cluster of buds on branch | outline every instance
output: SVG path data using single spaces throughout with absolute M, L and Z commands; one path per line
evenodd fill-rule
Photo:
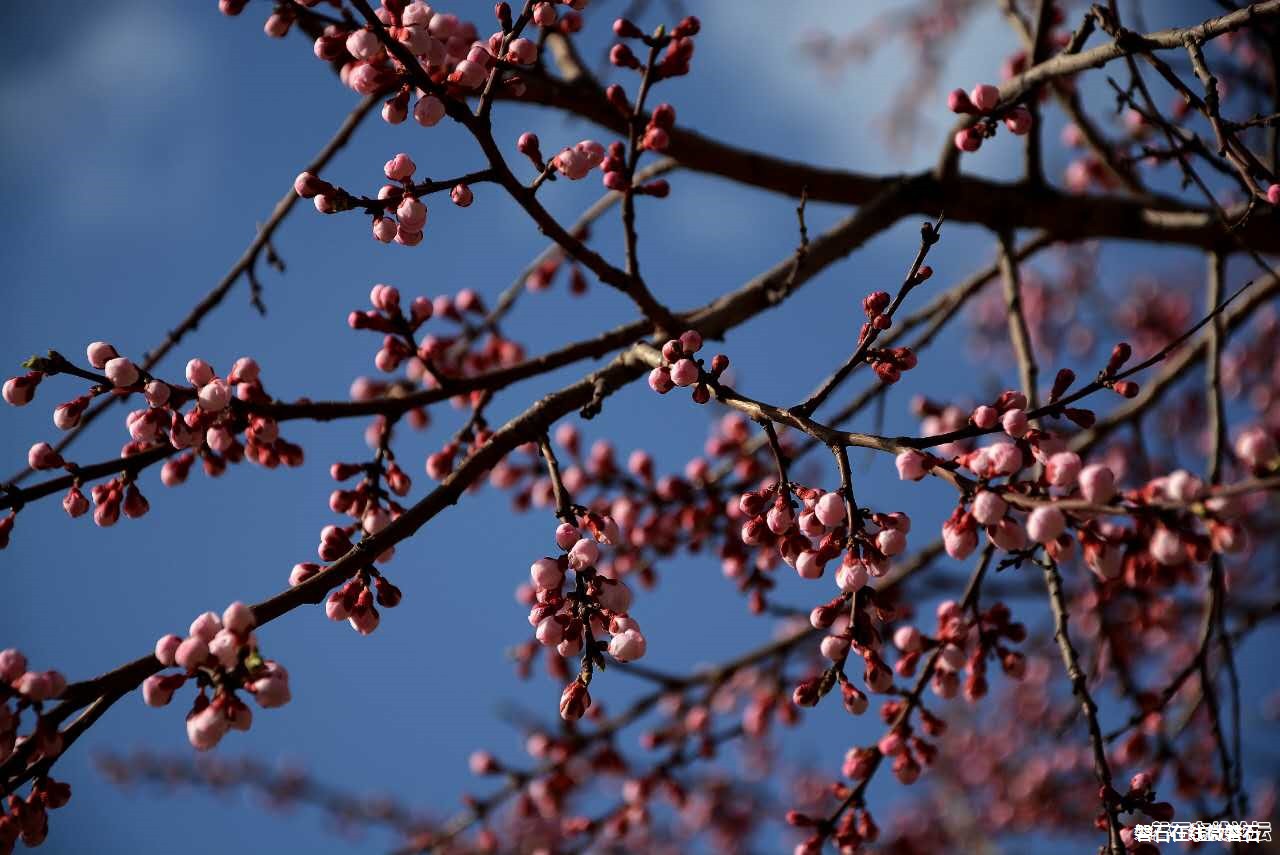
M 167 706 L 175 693 L 191 678 L 200 689 L 186 718 L 187 735 L 192 746 L 201 752 L 211 749 L 231 730 L 248 731 L 252 722 L 252 710 L 235 694 L 239 690 L 249 693 L 262 709 L 281 707 L 291 700 L 288 672 L 281 665 L 260 655 L 253 611 L 241 602 L 229 605 L 221 617 L 212 612 L 204 612 L 194 620 L 186 638 L 169 633 L 156 641 L 154 655 L 162 667 L 181 669 L 177 672 L 152 674 L 143 682 L 142 693 L 145 704 L 155 707 Z
M 956 89 L 948 96 L 948 107 L 953 113 L 977 116 L 975 123 L 956 132 L 954 139 L 955 148 L 963 152 L 974 152 L 980 148 L 984 140 L 994 137 L 997 131 L 998 124 L 1001 120 L 1011 133 L 1021 136 L 1030 132 L 1033 120 L 1031 112 L 1025 106 L 1018 104 L 1001 104 L 1001 94 L 999 88 L 990 84 L 979 84 L 967 95 L 963 89 Z
M 198 455 L 208 475 L 220 476 L 229 464 L 248 460 L 263 467 L 300 466 L 304 450 L 280 436 L 279 426 L 273 417 L 255 412 L 255 408 L 271 402 L 261 383 L 258 363 L 248 356 L 237 360 L 225 377 L 218 376 L 208 362 L 195 357 L 186 364 L 186 385 L 157 379 L 105 342 L 97 341 L 86 346 L 87 363 L 101 374 L 75 365 L 56 350 L 23 363 L 32 370 L 25 377 L 11 378 L 5 385 L 7 402 L 20 407 L 31 402 L 35 386 L 45 377 L 62 373 L 92 382 L 88 392 L 54 408 L 54 425 L 65 432 L 77 428 L 90 405 L 96 398 L 141 396 L 145 407 L 128 412 L 124 422 L 130 438 L 121 451 L 121 474 L 91 487 L 95 523 L 103 528 L 116 524 L 121 513 L 134 520 L 145 515 L 151 506 L 135 482 L 140 468 L 157 459 L 166 458 L 160 480 L 168 487 L 183 483 Z M 46 442 L 36 442 L 28 451 L 28 464 L 33 471 L 64 469 L 70 475 L 70 485 L 62 501 L 63 508 L 72 519 L 86 514 L 90 506 L 84 492 L 83 469 Z M 0 523 L 0 548 L 7 544 L 20 503 Z M 128 465 L 131 458 L 139 461 L 136 466 Z
M 695 403 L 704 404 L 711 399 L 711 386 L 717 382 L 729 367 L 729 358 L 723 354 L 717 354 L 707 366 L 702 359 L 697 359 L 693 356 L 702 348 L 703 342 L 701 335 L 693 330 L 687 330 L 679 338 L 668 340 L 662 347 L 663 364 L 650 370 L 648 381 L 651 390 L 663 395 L 677 387 L 693 387 L 692 398 Z

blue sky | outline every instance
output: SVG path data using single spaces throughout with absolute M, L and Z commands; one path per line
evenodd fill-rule
M 255 1 L 240 19 L 226 19 L 207 3 L 78 3 L 52 27 L 39 5 L 5 5 L 0 140 L 5 312 L 0 314 L 0 358 L 10 364 L 53 347 L 76 357 L 96 338 L 140 358 L 230 266 L 299 169 L 330 136 L 355 101 L 295 35 L 281 44 L 261 34 L 266 5 Z M 452 813 L 463 789 L 479 789 L 466 773 L 466 755 L 480 745 L 518 761 L 520 736 L 496 714 L 513 703 L 551 721 L 559 688 L 544 678 L 514 683 L 503 648 L 527 638 L 527 622 L 511 591 L 549 545 L 550 515 L 511 515 L 505 496 L 486 489 L 404 546 L 386 570 L 406 598 L 367 639 L 326 620 L 318 609 L 298 610 L 261 631 L 263 648 L 292 672 L 294 704 L 258 714 L 251 733 L 229 736 L 218 752 L 298 762 L 322 779 L 361 792 L 385 792 L 438 814 Z M 363 454 L 362 424 L 288 425 L 284 435 L 306 447 L 306 467 L 272 472 L 242 465 L 216 481 L 194 472 L 187 486 L 166 490 L 153 472 L 141 480 L 153 512 L 104 531 L 46 501 L 22 511 L 10 548 L 1 554 L 0 646 L 20 645 L 35 665 L 82 679 L 133 658 L 204 609 L 263 598 L 283 588 L 292 563 L 312 558 L 318 530 L 329 521 L 327 464 Z M 373 282 L 395 283 L 408 296 L 474 288 L 492 299 L 544 245 L 533 225 L 492 187 L 476 187 L 476 203 L 465 211 L 437 201 L 420 248 L 376 245 L 360 217 L 323 217 L 300 205 L 275 238 L 288 273 L 263 272 L 267 318 L 252 312 L 243 283 L 158 370 L 176 378 L 186 358 L 200 355 L 222 371 L 241 354 L 258 358 L 268 390 L 279 397 L 342 398 L 355 375 L 371 373 L 377 338 L 345 329 L 346 312 L 364 306 Z M 905 55 L 891 51 L 832 80 L 799 56 L 799 37 L 814 26 L 849 31 L 885 4 L 822 0 L 798 17 L 761 4 L 753 15 L 708 8 L 692 76 L 663 86 L 656 96 L 677 106 L 680 124 L 774 153 L 861 171 L 904 171 L 930 164 L 948 120 L 940 91 L 923 144 L 889 151 L 877 130 Z M 282 819 L 231 798 L 117 791 L 93 770 L 89 757 L 100 751 L 187 752 L 182 703 L 154 711 L 135 696 L 122 700 L 56 767 L 75 789 L 72 804 L 54 816 L 46 852 L 134 853 L 169 852 L 178 838 L 189 855 L 240 849 L 329 853 L 350 849 L 312 815 Z M 676 173 L 671 199 L 640 203 L 644 267 L 656 295 L 679 308 L 700 304 L 790 254 L 795 244 L 794 202 L 709 178 Z M 767 400 L 796 400 L 848 354 L 857 331 L 863 294 L 897 282 L 915 250 L 917 222 L 909 219 L 724 344 L 743 390 Z M 661 567 L 665 585 L 636 604 L 650 640 L 648 664 L 677 672 L 765 640 L 771 628 L 748 615 L 713 560 L 679 559 Z M 669 472 L 700 451 L 713 411 L 636 387 L 610 398 L 600 419 L 581 425 L 587 441 L 608 436 L 623 454 L 642 446 Z M 377 187 L 385 159 L 405 150 L 433 178 L 477 168 L 480 158 L 456 128 L 390 127 L 368 122 L 324 176 L 360 192 Z M 630 319 L 631 307 L 613 291 L 594 284 L 588 299 L 571 299 L 562 284 L 521 300 L 512 326 L 532 353 Z M 828 702 L 787 743 L 834 773 L 846 747 L 879 735 L 872 717 L 856 723 Z M 16 470 L 33 440 L 56 440 L 49 409 L 77 391 L 72 381 L 54 377 L 31 408 L 3 412 L 0 469 Z M 888 459 L 854 462 L 880 504 L 912 511 L 923 543 L 946 502 L 938 485 L 903 491 Z M 1011 37 L 986 15 L 965 38 L 945 79 L 953 86 L 994 79 Z M 994 241 L 976 229 L 949 224 L 930 260 L 941 288 L 991 260 Z M 534 129 L 549 150 L 599 133 L 548 113 L 500 106 L 495 115 L 499 141 Z M 958 383 L 954 362 L 924 360 L 887 405 L 887 429 L 910 431 L 909 394 L 950 394 Z M 429 433 L 405 437 L 399 452 L 420 496 L 430 487 L 420 463 L 456 426 L 456 415 L 441 408 Z M 576 367 L 521 384 L 500 397 L 490 412 L 495 424 L 586 370 Z M 1118 280 L 1140 267 L 1184 265 L 1194 254 L 1118 247 L 1104 257 Z M 119 414 L 99 423 L 71 456 L 80 463 L 112 456 L 127 437 Z M 594 180 L 548 187 L 543 201 L 568 221 L 600 192 Z M 1012 179 L 1021 160 L 1004 134 L 965 166 Z M 806 605 L 831 594 L 783 573 L 780 600 Z M 642 686 L 610 672 L 597 691 L 616 710 Z M 597 229 L 601 251 L 620 258 L 620 233 L 613 220 Z M 972 366 L 963 381 L 977 391 L 996 381 L 988 366 Z M 812 205 L 813 234 L 845 212 Z M 1050 175 L 1059 175 L 1066 161 L 1055 145 L 1047 154 Z M 490 3 L 461 3 L 456 11 L 484 18 Z M 374 836 L 365 848 L 381 852 L 390 840 Z

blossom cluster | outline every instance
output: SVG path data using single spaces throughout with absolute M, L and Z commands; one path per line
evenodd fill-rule
M 148 706 L 159 707 L 169 705 L 176 691 L 193 679 L 199 690 L 186 719 L 187 736 L 192 746 L 201 752 L 213 748 L 231 730 L 247 731 L 252 724 L 253 712 L 237 695 L 237 690 L 250 694 L 262 709 L 281 707 L 291 700 L 288 674 L 281 664 L 261 656 L 254 628 L 256 622 L 252 609 L 239 601 L 228 606 L 220 617 L 212 612 L 201 613 L 192 623 L 186 637 L 168 633 L 157 640 L 153 653 L 162 668 L 176 668 L 180 670 L 148 676 L 142 686 L 143 699 Z
M 43 703 L 59 698 L 68 686 L 63 675 L 56 670 L 38 671 L 29 670 L 27 660 L 20 650 L 10 648 L 0 652 L 0 764 L 8 759 L 17 747 L 30 740 L 36 756 L 55 757 L 62 751 L 62 737 L 56 721 L 43 715 Z M 37 715 L 36 726 L 30 734 L 19 737 L 22 714 L 25 709 L 33 709 Z
M 629 662 L 644 657 L 648 644 L 638 622 L 629 614 L 633 594 L 626 583 L 600 573 L 601 545 L 614 546 L 623 543 L 622 531 L 613 519 L 589 511 L 571 521 L 564 521 L 556 529 L 554 539 L 561 552 L 560 556 L 539 558 L 530 567 L 531 585 L 520 592 L 521 599 L 530 606 L 529 623 L 534 627 L 536 640 L 545 647 L 554 647 L 561 657 L 584 656 L 583 672 L 565 688 L 560 704 L 561 716 L 567 720 L 580 718 L 592 704 L 587 687 L 593 667 L 603 667 L 601 648 L 619 662 Z M 566 589 L 567 574 L 572 571 L 576 582 L 571 589 Z M 605 635 L 611 636 L 606 646 L 598 640 Z
M 261 382 L 258 363 L 248 356 L 237 360 L 225 377 L 217 375 L 212 366 L 201 358 L 190 359 L 185 370 L 187 385 L 166 382 L 151 375 L 107 343 L 98 341 L 86 346 L 87 363 L 101 374 L 78 367 L 54 350 L 46 357 L 33 357 L 26 363 L 32 370 L 26 375 L 9 379 L 4 385 L 4 400 L 17 407 L 31 403 L 37 386 L 47 375 L 70 374 L 93 382 L 87 392 L 54 408 L 53 425 L 64 431 L 74 430 L 95 398 L 141 396 L 145 405 L 126 414 L 125 423 L 130 439 L 120 451 L 122 460 L 151 452 L 165 452 L 168 457 L 161 470 L 161 482 L 169 487 L 183 483 L 198 455 L 208 475 L 219 476 L 229 465 L 246 459 L 268 468 L 302 465 L 304 450 L 280 436 L 279 427 L 274 418 L 253 412 L 255 405 L 270 402 Z M 91 487 L 95 523 L 102 527 L 113 526 L 123 514 L 134 519 L 144 516 L 151 506 L 136 483 L 137 471 L 125 465 L 121 474 Z M 79 467 L 45 441 L 35 443 L 28 452 L 28 465 L 35 471 L 65 469 L 73 479 L 62 501 L 63 510 L 73 519 L 85 515 L 91 506 L 85 495 Z M 0 520 L 0 546 L 6 545 L 17 511 Z
M 709 365 L 705 365 L 703 360 L 693 358 L 703 345 L 702 337 L 697 331 L 687 330 L 678 338 L 667 341 L 662 349 L 663 364 L 652 369 L 648 377 L 649 386 L 654 391 L 664 395 L 676 387 L 693 387 L 692 398 L 696 403 L 703 404 L 711 399 L 711 384 L 715 384 L 729 367 L 729 358 L 723 354 L 718 354 L 712 358 Z
M 968 94 L 962 89 L 955 89 L 948 97 L 948 107 L 953 113 L 970 115 L 978 117 L 974 123 L 956 132 L 954 139 L 955 148 L 963 152 L 976 152 L 985 140 L 995 136 L 998 124 L 1001 119 L 1009 131 L 1016 135 L 1024 135 L 1030 132 L 1033 120 L 1031 112 L 1025 106 L 1018 104 L 1001 104 L 1001 94 L 999 88 L 991 84 L 978 84 Z

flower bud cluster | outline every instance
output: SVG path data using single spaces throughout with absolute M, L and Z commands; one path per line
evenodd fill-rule
M 971 115 L 979 117 L 975 123 L 957 132 L 954 138 L 955 147 L 962 152 L 974 152 L 980 148 L 984 140 L 995 136 L 998 121 L 1002 120 L 1007 129 L 1015 135 L 1025 135 L 1030 131 L 1033 120 L 1030 110 L 1021 104 L 1001 106 L 1001 96 L 999 88 L 990 84 L 979 84 L 967 95 L 962 89 L 955 89 L 948 97 L 948 108 L 954 113 Z
M 282 706 L 291 700 L 288 672 L 275 661 L 261 658 L 254 629 L 256 621 L 252 609 L 239 601 L 228 606 L 221 617 L 212 612 L 204 612 L 193 621 L 185 638 L 170 633 L 157 640 L 153 654 L 161 666 L 180 670 L 154 674 L 142 683 L 143 700 L 148 706 L 159 707 L 169 705 L 175 692 L 190 679 L 200 688 L 186 719 L 187 738 L 195 749 L 202 751 L 210 750 L 231 730 L 247 731 L 251 726 L 253 711 L 237 696 L 237 691 L 248 692 L 263 710 Z
M 704 361 L 693 357 L 703 346 L 702 336 L 694 330 L 688 330 L 677 339 L 671 339 L 664 344 L 662 350 L 663 365 L 651 369 L 648 379 L 649 387 L 660 394 L 665 394 L 677 387 L 693 387 L 692 397 L 695 403 L 703 404 L 711 399 L 711 385 L 717 382 L 729 366 L 729 358 L 723 354 L 718 354 L 712 359 L 709 367 L 705 366 Z

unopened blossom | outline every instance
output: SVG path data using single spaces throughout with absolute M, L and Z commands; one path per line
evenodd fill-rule
M 1168 566 L 1182 564 L 1186 559 L 1186 553 L 1181 540 L 1176 533 L 1162 526 L 1158 526 L 1152 534 L 1150 539 L 1149 550 L 1151 557 L 1159 564 Z
M 414 120 L 424 127 L 431 127 L 439 123 L 446 113 L 446 108 L 443 102 L 433 95 L 424 95 L 415 104 L 413 110 Z
M 188 382 L 198 388 L 210 383 L 215 378 L 215 373 L 212 367 L 205 360 L 198 358 L 190 359 L 185 368 L 185 375 Z
M 216 378 L 202 387 L 197 395 L 201 409 L 213 413 L 220 412 L 228 406 L 231 400 L 231 392 L 226 383 Z
M 139 369 L 127 358 L 117 357 L 107 361 L 104 367 L 104 373 L 113 386 L 120 388 L 134 385 L 140 377 Z
M 608 647 L 610 655 L 621 662 L 629 662 L 643 657 L 647 648 L 645 637 L 638 630 L 628 629 L 610 639 Z
M 1050 456 L 1045 467 L 1045 477 L 1052 486 L 1067 488 L 1074 485 L 1081 472 L 1081 461 L 1079 456 L 1073 452 L 1063 451 Z
M 1106 504 L 1115 496 L 1115 475 L 1107 465 L 1094 463 L 1084 467 L 1080 471 L 1078 480 L 1082 497 L 1087 501 L 1094 504 Z
M 116 350 L 111 344 L 105 342 L 97 341 L 87 345 L 86 354 L 89 364 L 94 368 L 100 370 L 104 368 L 109 361 L 119 356 Z
M 1033 541 L 1043 544 L 1047 544 L 1055 540 L 1065 529 L 1066 521 L 1062 511 L 1052 505 L 1040 505 L 1029 514 L 1027 520 L 1027 532 Z
M 998 87 L 990 84 L 978 84 L 969 94 L 970 101 L 979 111 L 988 112 L 994 109 L 999 104 L 1000 94 Z
M 901 480 L 917 481 L 922 479 L 927 472 L 925 465 L 926 457 L 915 450 L 907 450 L 898 454 L 896 458 L 896 466 Z
M 814 579 L 821 577 L 824 571 L 825 560 L 822 554 L 815 550 L 803 550 L 797 558 L 795 564 L 796 572 L 803 578 Z
M 1029 426 L 1028 418 L 1024 410 L 1020 409 L 1012 409 L 1004 413 L 1001 419 L 1001 424 L 1005 432 L 1010 436 L 1015 438 L 1019 438 L 1025 435 Z
M 593 539 L 583 538 L 575 543 L 568 553 L 569 566 L 575 570 L 583 570 L 595 565 L 600 556 L 599 548 Z
M 559 589 L 564 581 L 564 575 L 557 562 L 549 558 L 544 558 L 532 563 L 530 573 L 533 584 L 536 588 L 544 590 Z
M 814 516 L 825 526 L 834 527 L 843 523 L 846 517 L 846 508 L 844 498 L 840 493 L 826 493 L 820 497 L 814 506 Z
M 979 524 L 986 525 L 993 525 L 1003 518 L 1007 509 L 1007 503 L 997 494 L 987 490 L 978 492 L 972 503 L 972 514 Z

